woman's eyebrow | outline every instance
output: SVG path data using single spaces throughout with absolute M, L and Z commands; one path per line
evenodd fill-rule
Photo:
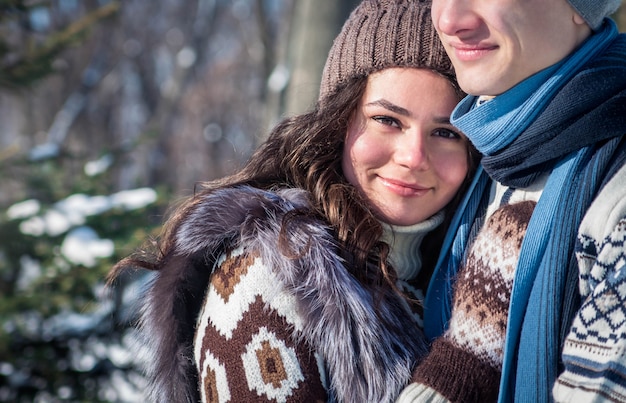
M 397 105 L 392 103 L 389 101 L 385 99 L 380 99 L 367 103 L 366 106 L 380 106 L 393 112 L 404 116 L 411 116 L 411 114 L 408 110 Z
M 450 118 L 449 116 L 442 116 L 434 119 L 434 122 L 440 124 L 451 125 Z
M 379 106 L 398 114 L 404 116 L 411 117 L 412 113 L 408 110 L 393 103 L 385 99 L 379 99 L 365 104 L 365 106 Z M 450 125 L 450 116 L 442 116 L 434 118 L 434 122 L 440 124 Z

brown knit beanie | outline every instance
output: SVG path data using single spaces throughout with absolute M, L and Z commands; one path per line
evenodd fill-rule
M 438 37 L 431 20 L 431 0 L 363 0 L 351 14 L 333 43 L 324 67 L 320 89 L 320 100 L 334 93 L 350 79 L 361 76 L 367 76 L 377 71 L 391 67 L 414 67 L 431 69 L 450 77 L 453 81 L 454 73 L 452 65 Z

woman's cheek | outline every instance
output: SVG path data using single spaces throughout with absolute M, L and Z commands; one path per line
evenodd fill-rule
M 451 186 L 458 188 L 461 186 L 467 175 L 469 169 L 467 153 L 466 149 L 453 148 L 455 149 L 446 150 L 439 153 L 437 158 L 436 167 L 438 174 L 438 176 Z

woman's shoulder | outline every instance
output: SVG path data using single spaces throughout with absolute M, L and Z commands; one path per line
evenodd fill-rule
M 147 370 L 151 377 L 150 396 L 162 396 L 168 401 L 188 401 L 186 397 L 194 394 L 194 390 L 179 385 L 187 385 L 186 377 L 194 373 L 192 342 L 199 314 L 204 304 L 208 286 L 218 290 L 212 296 L 223 301 L 255 297 L 259 290 L 243 290 L 238 295 L 233 287 L 237 284 L 246 284 L 251 287 L 264 287 L 263 294 L 272 297 L 283 287 L 294 267 L 294 262 L 283 254 L 277 246 L 282 229 L 283 218 L 289 211 L 308 208 L 308 193 L 297 189 L 267 191 L 250 187 L 234 187 L 198 194 L 191 208 L 186 209 L 173 230 L 173 246 L 161 262 L 158 272 L 147 291 L 142 310 L 142 327 L 151 351 Z M 311 224 L 294 225 L 289 230 L 296 234 L 305 234 L 317 231 L 321 234 L 328 233 L 318 221 Z M 284 304 L 274 309 L 293 309 L 293 304 L 283 303 L 284 298 L 267 298 Z M 308 236 L 294 237 L 294 245 L 299 247 L 306 244 Z M 221 314 L 224 322 L 219 325 L 224 329 L 234 328 L 229 318 Z M 211 308 L 218 313 L 230 312 Z M 208 304 L 215 308 L 220 305 Z M 295 318 L 291 322 L 298 323 Z
M 253 296 L 261 296 L 264 301 L 270 301 L 278 294 L 282 293 L 284 289 L 283 281 L 277 275 L 275 266 L 278 262 L 269 262 L 264 259 L 262 251 L 255 250 L 247 246 L 226 249 L 216 260 L 215 266 L 211 271 L 209 286 L 212 291 L 219 295 L 222 300 L 228 301 L 240 294 L 244 295 L 243 299 Z
M 287 188 L 275 190 L 265 190 L 248 186 L 239 186 L 221 189 L 197 195 L 192 208 L 187 211 L 176 230 L 175 241 L 178 252 L 185 254 L 193 254 L 203 250 L 216 248 L 226 240 L 233 240 L 266 234 L 280 229 L 283 217 L 288 213 L 295 210 L 304 211 L 310 210 L 309 194 L 305 190 L 294 188 Z M 312 220 L 317 225 L 324 225 L 320 220 Z
M 284 281 L 270 262 L 265 261 L 260 254 L 245 247 L 226 250 L 217 260 L 215 267 L 212 272 L 203 308 L 204 316 L 211 318 L 210 322 L 224 334 L 231 335 L 241 319 L 252 312 L 252 317 L 265 317 L 272 312 L 285 320 L 297 329 L 302 329 L 302 319 L 298 316 L 296 308 L 298 304 L 293 293 L 286 289 Z M 247 326 L 251 325 L 249 320 Z

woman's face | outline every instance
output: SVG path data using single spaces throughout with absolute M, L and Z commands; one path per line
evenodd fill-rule
M 349 182 L 359 189 L 372 206 L 379 219 L 389 224 L 406 226 L 418 223 L 432 216 L 450 202 L 466 177 L 469 168 L 468 159 L 468 139 L 449 123 L 449 117 L 459 99 L 451 83 L 446 79 L 429 70 L 410 68 L 389 68 L 370 75 L 362 98 L 349 124 L 342 159 L 343 172 Z

